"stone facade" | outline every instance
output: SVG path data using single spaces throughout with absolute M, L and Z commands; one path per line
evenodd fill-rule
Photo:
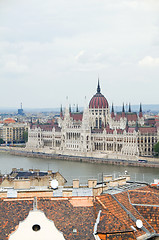
M 49 131 L 44 130 L 40 125 L 34 128 L 30 127 L 28 135 L 28 140 L 27 147 L 34 149 L 48 149 L 54 153 L 58 154 L 94 157 L 103 156 L 103 158 L 118 158 L 131 157 L 137 159 L 139 155 L 144 156 L 149 156 L 153 155 L 153 147 L 156 142 L 159 141 L 159 131 L 155 125 L 151 127 L 144 125 L 144 118 L 142 112 L 142 108 L 140 103 L 139 115 L 135 112 L 131 112 L 131 107 L 129 104 L 129 109 L 126 113 L 123 105 L 122 112 L 115 114 L 113 106 L 111 112 L 109 106 L 107 99 L 101 94 L 100 87 L 98 82 L 97 92 L 91 99 L 88 107 L 85 107 L 83 112 L 76 111 L 72 113 L 68 104 L 67 105 L 64 114 L 62 110 L 61 111 L 60 117 L 57 124 L 51 128 L 53 129 Z
M 28 125 L 25 123 L 5 123 L 1 128 L 2 134 L 2 138 L 3 140 L 6 144 L 9 143 L 24 142 L 24 132 L 28 132 Z

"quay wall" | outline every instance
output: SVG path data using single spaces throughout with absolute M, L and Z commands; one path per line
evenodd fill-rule
M 37 158 L 52 159 L 56 159 L 70 161 L 84 162 L 95 163 L 102 163 L 114 165 L 132 166 L 145 167 L 152 167 L 159 168 L 159 158 L 141 157 L 132 159 L 126 158 L 124 159 L 120 159 L 118 156 L 118 159 L 113 157 L 112 158 L 106 157 L 105 157 L 101 154 L 100 154 L 96 157 L 80 156 L 66 155 L 50 153 L 51 152 L 44 152 L 29 150 L 24 148 L 6 147 L 0 147 L 0 152 L 5 152 L 12 155 L 30 157 Z M 141 162 L 137 161 L 140 159 L 141 160 L 145 160 L 148 162 Z

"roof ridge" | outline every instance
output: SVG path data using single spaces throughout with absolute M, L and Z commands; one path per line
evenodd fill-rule
M 114 200 L 116 200 L 121 207 L 128 215 L 132 221 L 136 223 L 137 218 L 133 215 L 131 211 L 130 211 L 121 203 L 120 202 L 113 194 L 112 198 L 113 196 Z M 143 226 L 142 225 L 142 229 L 141 227 L 142 231 L 143 231 L 147 234 L 150 234 L 149 230 L 147 230 L 147 228 Z M 132 204 L 130 202 L 131 206 L 135 209 L 133 210 L 136 210 Z M 139 215 L 145 220 L 141 215 L 140 213 Z M 129 196 L 128 199 L 129 201 Z M 138 213 L 137 210 L 136 212 Z
M 107 209 L 107 212 L 111 214 L 113 216 L 118 219 L 118 220 L 122 225 L 122 223 L 119 218 L 119 217 L 115 215 L 103 204 L 99 198 L 100 197 L 96 197 L 98 201 L 103 207 L 106 211 Z M 129 215 L 127 221 L 124 220 L 126 219 L 123 220 L 125 227 L 126 229 L 126 227 L 129 228 L 129 226 L 127 222 L 128 220 L 130 223 Z M 107 194 L 112 197 L 114 197 L 110 194 Z M 122 208 L 120 205 L 118 206 Z

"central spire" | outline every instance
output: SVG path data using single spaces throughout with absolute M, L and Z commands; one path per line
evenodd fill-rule
M 99 78 L 98 79 L 98 84 L 97 89 L 97 93 L 100 93 L 101 88 L 100 90 Z

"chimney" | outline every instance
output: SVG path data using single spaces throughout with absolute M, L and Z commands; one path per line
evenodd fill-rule
M 109 181 L 112 180 L 112 175 L 104 175 L 103 178 L 104 183 L 105 181 Z
M 88 182 L 88 188 L 94 188 L 97 184 L 97 179 L 89 179 Z
M 17 168 L 12 168 L 12 171 L 15 172 L 17 171 Z
M 79 188 L 79 179 L 74 179 L 73 182 L 73 188 Z

